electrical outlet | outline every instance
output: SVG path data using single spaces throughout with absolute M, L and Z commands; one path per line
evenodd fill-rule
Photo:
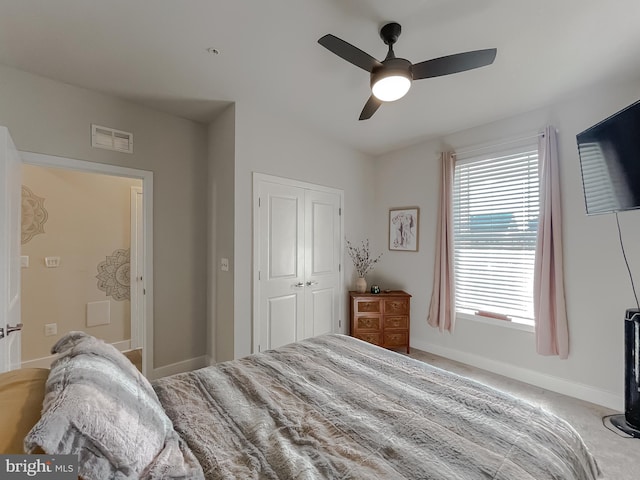
M 227 258 L 221 258 L 221 270 L 224 271 L 229 271 L 229 259 Z
M 44 328 L 44 332 L 45 336 L 53 336 L 57 334 L 57 326 L 56 322 L 51 324 L 45 324 Z

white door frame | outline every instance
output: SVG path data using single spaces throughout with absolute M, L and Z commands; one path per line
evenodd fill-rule
M 130 250 L 130 288 L 131 330 L 130 334 L 131 338 L 131 349 L 143 348 L 144 342 L 144 300 L 144 246 L 143 209 L 144 205 L 143 188 L 136 186 L 132 186 L 130 192 L 130 223 L 131 227 L 130 231 L 131 235 Z M 138 258 L 140 250 L 142 253 L 142 258 Z M 137 267 L 142 260 L 142 268 Z
M 144 328 L 143 347 L 142 372 L 145 376 L 153 371 L 153 234 L 153 172 L 125 167 L 36 153 L 19 151 L 23 163 L 38 166 L 54 168 L 60 168 L 90 173 L 102 174 L 139 179 L 142 180 L 142 188 L 144 193 L 143 212 L 144 250 L 144 268 L 143 274 L 145 293 L 143 330 Z
M 271 175 L 253 172 L 253 188 L 252 192 L 253 198 L 253 260 L 252 317 L 252 353 L 257 353 L 260 342 L 260 299 L 260 281 L 259 277 L 260 259 L 260 215 L 259 204 L 260 182 L 267 182 L 336 194 L 340 195 L 340 208 L 344 209 L 344 191 L 339 189 Z M 334 332 L 341 332 L 342 323 L 344 295 L 339 295 L 339 315 L 334 324 Z M 344 269 L 342 269 L 342 260 L 340 260 L 339 291 L 343 291 L 344 281 Z M 342 239 L 344 229 L 344 215 L 340 215 L 340 234 Z M 340 259 L 344 259 L 344 242 L 340 241 Z

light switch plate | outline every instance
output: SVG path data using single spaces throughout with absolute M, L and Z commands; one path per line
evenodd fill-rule
M 24 268 L 28 268 L 29 266 L 29 256 L 25 255 L 22 255 L 21 258 L 21 267 Z
M 227 258 L 221 258 L 221 270 L 224 271 L 229 271 L 229 259 Z

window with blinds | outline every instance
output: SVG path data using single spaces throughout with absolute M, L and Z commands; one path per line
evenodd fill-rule
M 505 154 L 464 159 L 456 162 L 454 178 L 453 209 L 456 298 L 456 311 L 473 314 L 479 311 L 503 315 L 524 323 L 533 323 L 533 275 L 539 208 L 539 183 L 537 146 L 529 146 L 518 151 Z

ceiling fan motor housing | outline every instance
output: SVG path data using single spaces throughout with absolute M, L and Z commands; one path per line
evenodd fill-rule
M 371 79 L 370 83 L 371 87 L 382 78 L 386 77 L 399 75 L 407 78 L 411 81 L 413 80 L 412 63 L 406 59 L 400 58 L 390 58 L 381 62 L 382 66 L 374 69 L 371 74 Z

